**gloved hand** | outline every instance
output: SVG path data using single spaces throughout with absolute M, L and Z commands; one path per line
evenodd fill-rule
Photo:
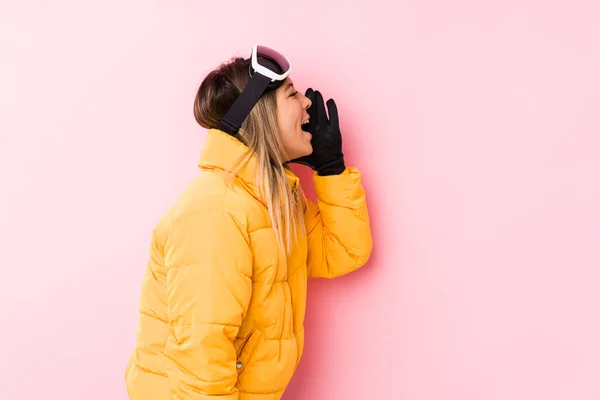
M 302 164 L 308 166 L 322 176 L 341 174 L 346 169 L 343 156 L 342 147 L 342 139 L 339 124 L 337 108 L 333 99 L 327 100 L 327 107 L 329 114 L 329 120 L 326 113 L 325 106 L 321 93 L 309 87 L 304 95 L 311 100 L 312 104 L 307 111 L 310 117 L 309 123 L 302 126 L 302 129 L 312 134 L 311 144 L 314 150 L 310 155 L 292 160 L 289 162 Z

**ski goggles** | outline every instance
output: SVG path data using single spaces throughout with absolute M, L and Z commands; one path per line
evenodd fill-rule
M 242 123 L 256 104 L 265 91 L 269 90 L 273 90 L 281 86 L 291 71 L 291 64 L 288 58 L 283 54 L 263 45 L 253 45 L 249 69 L 250 80 L 241 93 L 218 123 L 217 128 L 232 135 L 236 134 Z

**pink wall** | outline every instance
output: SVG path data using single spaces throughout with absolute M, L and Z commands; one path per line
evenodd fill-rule
M 298 88 L 317 87 L 338 102 L 348 162 L 362 169 L 369 196 L 375 243 L 373 259 L 365 269 L 336 281 L 317 281 L 310 283 L 306 355 L 285 400 L 376 399 L 427 400 L 588 400 L 600 398 L 600 290 L 600 75 L 600 8 L 596 1 L 368 1 L 361 8 L 342 1 L 267 2 L 227 2 L 183 1 L 91 1 L 4 1 L 0 6 L 0 244 L 2 257 L 0 399 L 126 400 L 122 375 L 134 339 L 140 285 L 152 226 L 194 175 L 205 131 L 196 126 L 190 110 L 195 89 L 206 72 L 235 53 L 246 55 L 252 43 L 259 42 L 284 50 L 293 59 Z

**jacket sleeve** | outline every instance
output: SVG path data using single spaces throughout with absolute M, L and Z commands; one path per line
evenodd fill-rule
M 361 182 L 361 173 L 355 168 L 347 168 L 341 175 L 321 176 L 315 174 L 313 177 L 317 199 L 317 205 L 307 199 L 307 206 L 305 212 L 305 223 L 307 231 L 308 249 L 307 261 L 308 267 L 308 276 L 313 277 L 332 278 L 344 275 L 364 265 L 370 256 L 372 248 L 372 241 L 369 218 L 364 189 Z
M 167 268 L 166 292 L 168 317 L 172 330 L 165 348 L 167 360 L 167 373 L 173 399 L 182 400 L 218 399 L 223 400 L 236 400 L 240 397 L 237 388 L 236 352 L 233 343 L 248 309 L 252 288 L 252 255 L 245 226 L 240 225 L 229 213 L 219 210 L 207 210 L 196 212 L 174 223 L 167 239 L 165 249 L 165 261 Z

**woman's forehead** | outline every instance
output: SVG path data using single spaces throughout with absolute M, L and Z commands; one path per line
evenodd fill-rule
M 288 77 L 284 80 L 284 82 L 277 90 L 278 92 L 283 94 L 293 89 L 294 82 Z

